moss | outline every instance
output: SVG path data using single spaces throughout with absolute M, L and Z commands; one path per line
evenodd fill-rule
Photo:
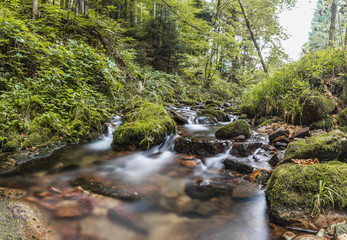
M 309 138 L 305 140 L 301 140 L 290 143 L 287 148 L 284 159 L 284 162 L 289 162 L 291 158 L 302 159 L 313 158 L 317 158 L 321 161 L 330 161 L 338 159 L 341 161 L 347 161 L 347 134 L 339 130 L 335 130 L 328 133 L 318 136 L 314 136 Z
M 21 146 L 19 141 L 17 140 L 14 140 L 10 141 L 4 144 L 2 148 L 2 151 L 5 152 L 10 152 L 18 150 L 20 147 Z
M 215 117 L 219 120 L 221 121 L 225 119 L 226 118 L 226 114 L 223 111 L 219 110 L 204 110 L 200 112 L 202 113 L 198 115 L 211 115 Z
M 347 187 L 347 164 L 334 161 L 326 164 L 309 165 L 285 164 L 278 166 L 273 172 L 268 183 L 268 188 L 266 192 L 266 195 L 270 211 L 275 208 L 280 207 L 286 207 L 293 208 L 297 210 L 311 210 L 311 202 L 315 194 L 317 194 L 320 180 L 326 181 L 326 187 L 330 188 L 340 195 L 341 197 L 334 196 L 335 198 L 335 207 L 346 208 L 347 204 L 346 200 L 347 196 L 346 185 Z M 330 202 L 326 201 L 327 205 Z
M 209 103 L 211 104 L 207 104 L 205 107 L 205 109 L 213 109 L 218 107 L 220 106 L 216 103 Z
M 41 134 L 36 132 L 31 134 L 24 140 L 23 147 L 23 148 L 36 146 L 41 147 L 46 146 L 48 143 L 50 139 L 50 137 L 46 134 Z
M 312 130 L 318 129 L 322 129 L 326 131 L 331 131 L 333 129 L 334 125 L 333 119 L 332 116 L 328 115 L 327 116 L 327 117 L 323 119 L 316 122 L 312 122 L 314 123 L 310 124 L 309 129 Z
M 309 96 L 311 97 L 307 97 L 304 103 L 303 108 L 303 113 L 305 120 L 309 123 L 315 122 L 320 120 L 326 117 L 326 115 L 331 113 L 335 110 L 335 106 L 332 100 L 323 96 Z
M 180 100 L 179 102 L 186 105 L 191 106 L 197 105 L 199 102 L 197 100 L 191 99 L 183 99 L 185 100 Z
M 256 116 L 256 111 L 255 106 L 251 105 L 242 105 L 239 110 L 241 114 L 242 113 L 245 114 L 250 118 L 252 118 Z
M 236 107 L 226 107 L 225 109 L 224 107 L 224 112 L 229 113 L 234 113 L 238 112 L 238 108 Z
M 339 126 L 347 126 L 347 108 L 345 108 L 345 109 L 341 111 L 338 115 L 337 120 Z
M 163 106 L 144 101 L 140 103 L 133 109 L 124 115 L 124 124 L 119 127 L 115 132 L 112 144 L 112 148 L 117 151 L 128 150 L 135 150 L 140 149 L 144 150 L 159 144 L 165 140 L 166 136 L 176 131 L 176 127 L 175 123 L 163 107 Z
M 215 135 L 217 138 L 224 139 L 228 139 L 236 137 L 240 135 L 244 135 L 246 137 L 250 137 L 251 135 L 251 130 L 249 125 L 247 121 L 243 120 L 237 120 L 233 122 L 222 127 L 216 131 Z

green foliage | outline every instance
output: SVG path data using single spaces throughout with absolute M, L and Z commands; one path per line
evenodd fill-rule
M 307 96 L 314 94 L 318 92 L 323 92 L 323 84 L 329 79 L 334 76 L 343 75 L 347 68 L 344 56 L 347 51 L 337 47 L 337 49 L 329 49 L 306 54 L 297 62 L 285 65 L 274 72 L 269 76 L 264 76 L 258 80 L 260 81 L 245 92 L 243 96 L 243 100 L 241 106 L 245 113 L 251 112 L 258 117 L 272 115 L 282 116 L 285 121 L 293 123 L 301 123 L 303 119 L 302 110 L 302 106 Z M 341 88 L 347 86 L 344 81 Z M 340 91 L 341 97 L 344 91 Z
M 320 214 L 321 212 L 325 213 L 324 209 L 327 201 L 329 201 L 332 206 L 333 209 L 335 205 L 335 198 L 342 198 L 338 193 L 329 187 L 326 186 L 326 180 L 319 180 L 319 185 L 317 193 L 312 199 L 311 206 L 312 210 L 311 214 L 312 216 L 316 216 Z
M 121 82 L 124 74 L 118 68 L 115 62 L 87 44 L 83 36 L 79 39 L 60 39 L 67 36 L 63 29 L 63 24 L 67 24 L 66 12 L 52 6 L 44 5 L 41 10 L 42 14 L 40 19 L 33 23 L 20 19 L 20 15 L 1 5 L 0 32 L 0 80 L 1 84 L 0 101 L 0 133 L 2 145 L 8 149 L 17 147 L 28 147 L 38 145 L 42 146 L 52 138 L 59 139 L 59 137 L 76 142 L 97 137 L 102 131 L 102 124 L 110 115 L 110 111 L 122 87 Z M 83 27 L 93 20 L 80 22 L 75 18 L 74 27 L 78 26 Z M 19 141 L 10 140 L 14 136 L 18 136 L 23 133 L 26 137 Z M 55 31 L 51 31 L 53 27 Z

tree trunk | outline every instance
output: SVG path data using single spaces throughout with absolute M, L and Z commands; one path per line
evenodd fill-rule
M 242 0 L 238 0 L 240 7 L 246 23 L 247 27 L 248 30 L 250 34 L 255 47 L 259 56 L 264 72 L 268 72 L 266 65 L 262 56 L 261 51 L 255 37 L 250 25 L 250 23 L 247 17 L 245 10 L 241 1 Z
M 135 9 L 135 0 L 131 0 L 130 3 L 130 26 L 133 27 L 135 26 L 135 19 L 134 15 Z
M 64 0 L 60 0 L 60 5 L 61 9 L 63 9 L 65 4 L 65 1 Z
M 333 0 L 331 7 L 331 19 L 329 33 L 329 46 L 331 47 L 333 46 L 333 42 L 335 38 L 335 31 L 336 23 L 337 7 L 337 0 Z
M 32 19 L 35 20 L 37 19 L 38 11 L 38 0 L 32 0 Z
M 68 11 L 72 10 L 71 9 L 71 0 L 65 0 L 65 9 Z
M 128 0 L 124 0 L 124 18 L 126 22 L 128 19 Z

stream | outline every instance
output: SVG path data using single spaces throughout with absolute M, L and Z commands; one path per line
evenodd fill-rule
M 178 134 L 167 137 L 166 142 L 147 151 L 125 152 L 118 153 L 111 150 L 112 133 L 122 122 L 121 117 L 114 117 L 109 125 L 108 131 L 98 140 L 89 143 L 70 145 L 55 151 L 51 156 L 32 160 L 22 165 L 15 174 L 0 177 L 0 186 L 23 189 L 27 192 L 23 198 L 42 207 L 49 217 L 51 227 L 63 240 L 76 239 L 124 240 L 136 239 L 167 240 L 176 239 L 206 239 L 265 240 L 270 238 L 264 190 L 251 182 L 249 175 L 223 169 L 223 159 L 231 157 L 231 141 L 224 152 L 208 156 L 197 157 L 174 152 L 174 141 L 181 136 L 215 141 L 214 133 L 218 128 L 235 120 L 237 116 L 229 115 L 229 122 L 220 122 L 216 124 L 209 124 L 197 118 L 197 111 L 188 107 L 170 107 L 175 111 L 189 119 L 189 123 L 178 127 Z M 260 146 L 249 156 L 232 156 L 236 160 L 248 163 L 257 169 L 270 169 L 268 162 L 270 155 Z M 246 141 L 268 144 L 267 134 L 252 131 L 252 137 Z

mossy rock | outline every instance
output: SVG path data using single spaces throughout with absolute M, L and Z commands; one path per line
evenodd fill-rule
M 176 130 L 176 125 L 163 106 L 144 101 L 136 105 L 136 107 L 130 111 L 127 112 L 124 117 L 124 124 L 119 127 L 115 132 L 112 144 L 112 148 L 117 151 L 132 150 L 145 150 L 164 142 L 167 135 L 174 133 Z
M 320 120 L 325 118 L 327 114 L 331 113 L 335 110 L 335 106 L 332 100 L 324 96 L 309 96 L 311 97 L 307 97 L 304 103 L 303 108 L 303 114 L 305 119 L 307 123 L 312 123 Z
M 178 101 L 182 104 L 186 105 L 191 106 L 197 105 L 199 102 L 197 100 L 191 99 L 186 99 Z
M 319 136 L 313 136 L 304 140 L 295 141 L 289 144 L 285 153 L 284 162 L 290 162 L 291 158 L 298 159 L 302 159 L 317 158 L 321 161 L 327 161 L 338 160 L 343 162 L 347 162 L 347 134 L 337 129 Z
M 215 117 L 220 121 L 224 121 L 226 118 L 226 113 L 222 112 L 224 111 L 218 110 L 204 110 L 200 112 L 202 113 L 198 115 L 211 115 Z
M 347 108 L 345 108 L 345 109 L 341 111 L 338 115 L 337 120 L 339 126 L 347 126 Z
M 211 104 L 207 104 L 205 107 L 205 109 L 214 109 L 219 107 L 220 106 L 216 103 L 209 103 Z
M 313 122 L 309 127 L 310 130 L 322 129 L 326 131 L 331 131 L 333 129 L 334 125 L 333 119 L 331 115 L 327 115 L 327 117 L 316 122 Z
M 216 131 L 215 135 L 217 138 L 224 139 L 228 139 L 236 137 L 240 135 L 243 135 L 248 138 L 249 137 L 251 136 L 251 130 L 249 125 L 247 121 L 243 120 L 237 120 L 233 122 L 222 127 Z
M 250 118 L 254 118 L 256 115 L 256 111 L 255 106 L 251 105 L 243 105 L 239 108 L 239 112 L 247 115 L 249 119 Z
M 312 211 L 312 207 L 311 204 L 319 190 L 319 181 L 321 180 L 326 182 L 326 187 L 331 189 L 338 194 L 333 194 L 335 208 L 342 209 L 347 209 L 347 193 L 346 189 L 347 183 L 347 164 L 335 161 L 327 163 L 311 165 L 283 164 L 275 168 L 268 182 L 266 195 L 270 216 L 281 218 L 280 216 L 289 215 L 291 210 L 301 211 L 309 215 Z M 323 196 L 322 196 L 326 202 L 326 207 L 332 207 L 331 202 Z M 284 212 L 288 212 L 285 215 Z

